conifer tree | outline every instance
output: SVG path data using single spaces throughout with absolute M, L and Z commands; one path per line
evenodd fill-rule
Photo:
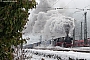
M 15 1 L 11 2 L 11 0 L 10 1 L 9 3 L 9 1 L 5 2 L 1 1 L 0 4 L 0 60 L 13 60 L 13 54 L 12 54 L 14 50 L 10 47 L 12 46 L 16 46 L 21 44 L 26 40 L 22 38 L 22 34 L 24 34 L 22 32 L 24 28 L 25 30 L 25 27 L 24 27 L 28 20 L 27 17 L 28 19 L 28 9 L 30 9 L 35 8 L 36 4 L 35 0 L 18 0 L 14 2 Z

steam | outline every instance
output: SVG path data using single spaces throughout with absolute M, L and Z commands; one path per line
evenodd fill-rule
M 35 11 L 33 12 L 37 14 L 40 12 L 48 12 L 46 11 L 51 10 L 51 6 L 49 2 L 46 0 L 40 0 L 40 2 Z
M 52 4 L 49 3 L 51 1 L 51 3 L 54 3 L 52 1 L 53 1 L 55 0 L 40 0 L 40 2 L 36 9 L 31 13 L 33 14 L 29 16 L 29 21 L 27 27 L 26 31 L 25 29 L 26 34 L 30 34 L 39 35 L 37 36 L 42 35 L 44 40 L 47 40 L 52 38 L 53 35 L 55 37 L 53 38 L 62 37 L 64 36 L 65 38 L 66 32 L 65 34 L 65 29 L 64 25 L 67 25 L 67 23 L 70 27 L 70 33 L 69 34 L 70 36 L 73 30 L 75 25 L 74 24 L 74 18 L 68 17 L 65 16 L 60 13 L 61 12 L 57 10 L 53 10 L 51 9 L 52 7 L 51 8 Z

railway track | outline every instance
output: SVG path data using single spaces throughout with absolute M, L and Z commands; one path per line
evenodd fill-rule
M 68 48 L 34 48 L 34 49 L 47 50 L 60 51 L 68 51 L 81 52 L 86 53 L 90 53 L 90 49 L 86 50 L 88 49 L 80 49 Z
M 90 56 L 90 53 L 89 50 L 86 50 L 86 51 L 85 50 L 80 50 L 78 49 L 78 50 L 72 48 L 70 49 L 70 48 L 62 48 L 61 49 L 60 48 L 58 49 L 58 48 L 35 48 L 35 49 L 27 49 L 25 51 L 28 51 L 25 53 L 26 54 L 26 53 L 31 53 L 35 55 L 38 55 L 39 56 L 47 57 L 47 58 L 53 58 L 58 60 L 90 60 L 90 57 L 89 57 Z M 85 55 L 87 55 L 87 57 L 84 57 Z M 78 52 L 81 52 L 81 53 L 78 53 Z M 74 53 L 73 51 L 75 51 Z M 77 52 L 77 53 L 76 53 Z M 84 56 L 83 55 L 84 55 Z

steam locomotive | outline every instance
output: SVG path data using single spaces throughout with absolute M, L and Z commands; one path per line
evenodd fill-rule
M 72 47 L 73 46 L 72 42 L 73 38 L 69 37 L 62 37 L 60 38 L 54 39 L 55 45 L 54 43 L 55 46 L 68 47 Z

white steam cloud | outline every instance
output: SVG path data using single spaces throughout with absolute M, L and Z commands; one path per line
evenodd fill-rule
M 74 19 L 70 17 L 67 17 L 63 15 L 57 10 L 50 10 L 52 9 L 48 8 L 52 6 L 48 4 L 51 4 L 49 2 L 52 0 L 46 1 L 48 0 L 41 0 L 39 4 L 36 9 L 37 10 L 34 10 L 32 15 L 30 16 L 29 21 L 27 27 L 28 28 L 24 31 L 27 32 L 29 34 L 40 34 L 44 37 L 43 38 L 47 40 L 47 39 L 51 39 L 53 35 L 55 37 L 53 38 L 61 37 L 66 35 L 65 30 L 64 24 L 65 25 L 67 25 L 67 23 L 70 27 L 70 33 L 69 34 L 70 36 L 73 30 L 75 25 L 74 24 Z

